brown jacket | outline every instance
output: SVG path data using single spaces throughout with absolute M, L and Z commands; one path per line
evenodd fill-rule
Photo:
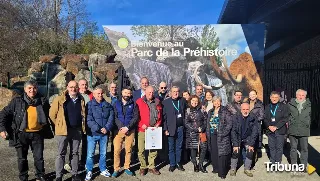
M 65 117 L 64 108 L 63 104 L 64 104 L 66 100 L 66 96 L 68 93 L 69 92 L 65 91 L 60 95 L 54 99 L 51 105 L 50 111 L 49 112 L 49 116 L 52 121 L 55 125 L 55 135 L 59 135 L 66 136 L 67 134 L 67 126 Z M 79 97 L 81 98 L 81 105 L 82 109 L 81 113 L 83 118 L 82 123 L 82 128 L 84 133 L 86 133 L 85 127 L 86 123 L 85 106 L 85 102 L 82 96 L 79 93 Z

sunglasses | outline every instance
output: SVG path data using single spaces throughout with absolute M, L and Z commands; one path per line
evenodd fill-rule
M 168 87 L 160 87 L 160 89 L 166 89 Z

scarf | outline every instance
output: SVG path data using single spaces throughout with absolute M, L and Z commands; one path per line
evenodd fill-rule
M 296 99 L 295 102 L 296 100 L 298 110 L 300 115 L 302 110 L 303 108 L 303 104 L 307 101 L 305 100 L 301 101 L 301 102 Z
M 40 125 L 46 125 L 47 123 L 46 117 L 42 106 L 42 102 L 41 97 L 36 96 L 32 101 L 24 92 L 23 99 L 27 104 L 27 110 L 29 106 L 33 106 L 36 107 L 37 116 L 37 120 Z M 20 126 L 20 131 L 24 131 L 27 127 L 27 111 L 25 111 L 24 115 L 23 120 Z

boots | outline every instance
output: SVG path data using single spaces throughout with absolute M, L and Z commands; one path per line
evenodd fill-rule
M 203 173 L 208 173 L 205 169 L 203 165 L 204 164 L 199 164 L 199 170 Z
M 195 162 L 194 164 L 194 172 L 199 172 L 199 169 L 197 164 Z

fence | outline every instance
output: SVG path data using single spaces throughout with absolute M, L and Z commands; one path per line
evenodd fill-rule
M 320 127 L 320 109 L 319 111 L 320 103 L 320 63 L 266 63 L 264 67 L 264 101 L 266 104 L 270 102 L 269 96 L 271 92 L 275 90 L 280 91 L 283 100 L 286 102 L 290 101 L 290 98 L 294 98 L 297 89 L 305 89 L 308 93 L 308 97 L 312 104 L 312 121 L 313 127 Z

